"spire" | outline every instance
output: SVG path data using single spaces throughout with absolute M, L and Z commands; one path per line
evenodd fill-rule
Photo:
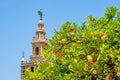
M 25 61 L 24 57 L 24 53 L 23 51 L 22 58 L 22 62 L 24 62 Z

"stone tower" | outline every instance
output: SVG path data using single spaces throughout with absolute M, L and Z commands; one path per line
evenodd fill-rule
M 27 68 L 31 68 L 29 69 L 33 72 L 36 68 L 38 64 L 38 62 L 44 61 L 43 51 L 42 53 L 43 48 L 47 45 L 47 40 L 45 36 L 46 33 L 44 27 L 44 23 L 42 19 L 42 12 L 40 11 L 38 11 L 39 16 L 40 14 L 40 19 L 38 23 L 38 27 L 36 31 L 36 37 L 33 37 L 32 44 L 32 55 L 30 57 L 30 61 L 29 62 L 25 61 L 24 56 L 24 55 L 23 53 L 21 64 L 21 80 L 25 80 L 24 79 L 23 75 L 26 69 Z

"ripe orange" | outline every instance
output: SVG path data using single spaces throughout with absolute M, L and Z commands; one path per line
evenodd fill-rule
M 58 52 L 57 51 L 55 55 L 58 56 L 62 56 L 62 53 Z
M 110 80 L 110 78 L 108 76 L 104 79 L 106 80 Z
M 94 33 L 91 32 L 89 35 L 90 37 L 94 36 Z
M 93 63 L 93 59 L 91 55 L 89 55 L 88 54 L 87 59 L 89 63 Z
M 88 67 L 86 65 L 83 69 L 85 69 L 83 70 L 87 72 L 88 71 Z
M 70 32 L 70 34 L 71 36 L 75 36 L 74 32 Z
M 105 35 L 104 35 L 100 38 L 104 41 L 106 41 L 106 39 L 107 39 Z
M 120 61 L 120 57 L 119 56 L 117 60 L 118 60 L 119 63 Z
M 97 75 L 98 73 L 98 71 L 97 70 L 93 70 L 92 74 Z
M 61 41 L 61 44 L 65 44 L 66 42 L 65 38 L 64 40 L 63 38 Z
M 87 59 L 89 59 L 93 57 L 91 55 L 87 55 Z
M 75 42 L 78 44 L 81 44 L 81 42 L 79 41 Z
M 93 63 L 93 58 L 89 59 L 88 60 L 89 63 Z
M 117 75 L 120 79 L 120 71 L 119 72 L 118 70 Z

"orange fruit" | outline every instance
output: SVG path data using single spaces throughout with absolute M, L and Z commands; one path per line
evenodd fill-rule
M 104 35 L 100 38 L 104 41 L 106 41 L 106 39 L 107 39 L 105 35 Z
M 79 41 L 75 42 L 78 44 L 81 44 L 81 42 Z
M 93 63 L 93 59 L 91 55 L 89 55 L 88 54 L 87 59 L 89 63 Z
M 105 79 L 106 80 L 110 80 L 110 77 L 107 76 Z
M 88 71 L 88 67 L 86 65 L 83 69 L 85 69 L 83 70 L 87 72 Z
M 119 63 L 120 61 L 120 57 L 119 56 L 117 60 L 118 60 Z
M 94 33 L 91 32 L 89 35 L 90 37 L 94 36 Z
M 98 73 L 98 71 L 97 70 L 93 70 L 92 74 L 97 75 Z
M 93 63 L 93 58 L 89 59 L 88 60 L 89 63 Z
M 89 59 L 93 57 L 91 55 L 87 55 L 87 59 Z
M 63 38 L 61 41 L 61 44 L 65 44 L 66 42 L 65 38 L 64 40 Z
M 118 70 L 117 75 L 120 79 L 120 71 L 119 72 Z
M 70 34 L 71 36 L 75 36 L 74 32 L 71 32 Z
M 62 53 L 58 52 L 57 51 L 55 55 L 58 56 L 62 56 Z

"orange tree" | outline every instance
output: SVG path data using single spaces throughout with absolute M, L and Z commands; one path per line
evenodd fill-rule
M 61 26 L 59 31 L 55 30 L 55 34 L 54 35 L 49 41 L 49 42 L 44 51 L 45 62 L 40 62 L 37 69 L 33 72 L 32 71 L 31 73 L 29 69 L 26 70 L 25 75 L 26 80 L 61 80 L 59 79 L 64 80 L 119 80 L 120 78 L 120 12 L 117 11 L 117 8 L 113 7 L 108 7 L 105 12 L 105 13 L 104 17 L 100 18 L 93 18 L 92 16 L 88 16 L 87 22 L 81 23 L 83 24 L 79 27 L 77 24 L 73 23 L 67 22 Z

